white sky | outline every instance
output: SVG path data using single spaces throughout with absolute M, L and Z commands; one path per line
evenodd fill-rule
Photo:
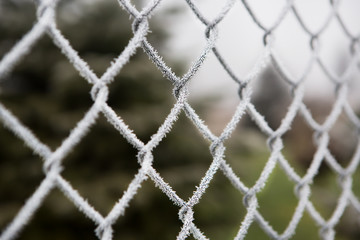
M 237 1 L 234 7 L 219 26 L 219 37 L 217 45 L 223 56 L 238 76 L 242 77 L 246 75 L 253 66 L 263 50 L 262 36 L 264 32 L 256 26 L 243 5 L 241 1 Z M 185 60 L 189 64 L 198 57 L 205 45 L 204 34 L 205 28 L 195 16 L 183 0 L 170 0 L 162 2 L 164 10 L 176 6 L 184 10 L 180 13 L 166 20 L 172 36 L 164 53 L 170 58 L 181 61 Z M 310 56 L 309 37 L 300 26 L 292 12 L 289 13 L 276 31 L 275 36 L 274 49 L 290 73 L 294 76 L 300 76 Z M 207 60 L 197 75 L 191 81 L 192 97 L 202 97 L 222 93 L 225 101 L 232 99 L 236 96 L 236 84 L 228 77 L 215 58 L 211 56 Z M 328 28 L 320 37 L 321 46 L 320 55 L 327 66 L 339 75 L 349 59 L 349 40 L 344 34 L 337 21 L 332 20 Z M 330 10 L 329 0 L 302 0 L 294 2 L 306 23 L 314 32 L 323 24 Z M 284 5 L 285 0 L 248 0 L 249 4 L 265 26 L 270 26 L 275 20 Z M 340 12 L 344 22 L 353 34 L 360 33 L 360 0 L 343 0 L 340 5 Z M 319 69 L 315 66 L 307 81 L 308 87 L 307 91 L 311 97 L 324 97 L 331 92 L 329 81 Z M 201 12 L 210 19 L 217 15 L 225 1 L 211 0 L 194 0 Z M 359 102 L 360 98 L 359 89 L 359 72 L 356 72 L 357 86 L 352 89 L 355 101 Z M 162 14 L 154 14 L 158 16 Z

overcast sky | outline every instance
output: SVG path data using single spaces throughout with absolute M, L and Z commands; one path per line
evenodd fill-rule
M 224 57 L 236 74 L 241 77 L 245 76 L 254 65 L 264 49 L 262 40 L 263 30 L 256 26 L 241 1 L 237 1 L 234 7 L 219 26 L 219 37 L 217 45 Z M 180 14 L 174 15 L 166 20 L 172 35 L 166 49 L 167 56 L 176 60 L 186 61 L 188 65 L 197 58 L 205 45 L 204 34 L 205 28 L 195 16 L 183 0 L 173 1 L 163 1 L 163 10 L 176 6 L 182 10 Z M 292 76 L 300 76 L 304 70 L 311 54 L 309 44 L 310 38 L 301 27 L 292 12 L 289 12 L 275 33 L 274 50 Z M 236 94 L 236 86 L 223 70 L 212 54 L 199 72 L 191 82 L 192 96 L 193 98 L 222 93 L 225 99 L 232 101 Z M 328 28 L 320 37 L 320 55 L 326 65 L 334 72 L 340 75 L 349 61 L 349 41 L 337 21 L 332 20 Z M 314 33 L 325 21 L 331 9 L 328 0 L 303 0 L 294 2 L 305 22 Z M 286 0 L 248 0 L 249 4 L 265 26 L 271 26 L 283 7 Z M 354 35 L 360 33 L 360 0 L 343 0 L 340 5 L 340 13 L 345 23 Z M 307 90 L 310 97 L 325 97 L 330 94 L 332 86 L 319 67 L 315 67 L 309 76 L 307 82 Z M 225 1 L 211 0 L 195 0 L 195 2 L 204 15 L 211 19 L 218 14 Z M 357 80 L 357 87 L 351 88 L 354 97 L 359 103 L 359 71 L 353 75 Z

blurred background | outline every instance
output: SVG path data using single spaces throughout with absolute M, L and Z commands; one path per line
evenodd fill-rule
M 53 150 L 57 148 L 93 103 L 89 94 L 91 87 L 78 73 L 48 36 L 44 36 L 7 77 L 0 79 L 0 101 Z M 106 215 L 121 196 L 139 168 L 135 149 L 101 116 L 86 136 L 65 159 L 63 175 L 101 214 Z M 57 9 L 57 23 L 60 30 L 99 77 L 109 66 L 111 61 L 119 55 L 132 36 L 131 25 L 132 21 L 115 0 L 62 0 Z M 164 120 L 174 103 L 171 84 L 154 65 L 142 50 L 138 50 L 110 86 L 109 104 L 124 120 L 142 141 L 147 142 Z M 190 197 L 212 161 L 208 143 L 183 112 L 172 130 L 154 151 L 154 167 L 184 200 Z M 151 19 L 148 39 L 177 75 L 183 75 L 205 46 L 204 27 L 183 1 L 166 1 Z M 1 125 L 0 130 L 0 230 L 5 228 L 44 178 L 41 159 L 35 155 L 12 133 Z M 114 239 L 175 239 L 182 225 L 178 217 L 178 208 L 149 180 L 144 183 L 123 216 L 116 222 Z M 211 54 L 198 73 L 190 82 L 190 103 L 213 132 L 219 134 L 230 119 L 238 103 L 237 87 Z M 242 202 L 243 197 L 219 171 L 195 210 L 195 224 L 211 239 L 234 239 L 246 211 Z M 18 239 L 97 239 L 94 233 L 95 225 L 81 213 L 59 190 L 54 189 Z M 248 73 L 263 49 L 262 31 L 255 25 L 240 0 L 219 26 L 219 39 L 217 46 L 236 74 L 242 77 Z M 270 154 L 265 137 L 246 114 L 227 144 L 226 159 L 243 182 L 249 187 L 255 183 Z M 290 221 L 298 201 L 294 193 L 294 185 L 280 168 L 276 167 L 265 188 L 258 196 L 260 206 L 259 210 L 278 232 L 282 232 Z M 291 102 L 291 93 L 286 84 L 269 65 L 254 82 L 252 103 L 274 129 L 279 125 Z M 36 22 L 36 9 L 32 0 L 0 0 L 0 59 L 4 56 Z M 274 48 L 295 78 L 301 75 L 310 56 L 309 37 L 301 28 L 292 13 L 288 15 L 277 30 Z M 299 174 L 304 175 L 316 150 L 311 130 L 301 116 L 297 116 L 291 130 L 284 137 L 284 155 Z M 339 75 L 345 70 L 350 60 L 349 41 L 336 20 L 332 22 L 320 37 L 321 47 L 320 55 L 329 68 Z M 315 67 L 306 79 L 307 87 L 305 102 L 319 122 L 324 121 L 335 100 L 334 87 L 319 67 Z M 331 216 L 341 192 L 337 176 L 323 163 L 312 185 L 312 202 L 325 219 Z M 349 163 L 357 144 L 357 131 L 343 113 L 331 132 L 330 150 L 343 167 Z M 309 25 L 316 29 L 323 23 L 330 8 L 328 1 L 298 1 L 297 6 Z M 360 239 L 360 215 L 349 206 L 337 227 L 337 239 Z M 250 4 L 262 19 L 270 26 L 286 1 L 256 1 Z M 343 1 L 339 11 L 354 35 L 360 32 L 358 11 L 360 7 L 360 1 Z M 293 239 L 319 239 L 317 227 L 309 215 L 305 212 Z M 359 70 L 350 76 L 349 102 L 359 115 Z M 209 19 L 218 13 L 223 1 L 197 1 L 199 7 Z M 253 222 L 245 239 L 269 239 L 257 225 Z M 360 197 L 360 174 L 358 169 L 354 176 L 353 191 Z M 140 9 L 147 1 L 135 1 L 135 5 Z

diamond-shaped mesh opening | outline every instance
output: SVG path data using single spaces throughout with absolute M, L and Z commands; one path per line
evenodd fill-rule
M 319 44 L 319 56 L 324 65 L 325 68 L 336 77 L 340 77 L 346 70 L 349 66 L 350 62 L 351 40 L 343 32 L 341 26 L 338 21 L 333 20 L 319 37 L 318 46 Z
M 298 203 L 298 199 L 294 196 L 294 187 L 293 182 L 290 181 L 287 176 L 279 166 L 277 166 L 269 178 L 267 182 L 267 187 L 258 194 L 259 206 L 259 211 L 267 221 L 271 222 L 273 228 L 280 233 L 284 231 L 291 219 Z M 278 196 L 282 196 L 281 200 L 276 197 Z
M 99 76 L 103 74 L 106 69 L 110 66 L 110 62 L 120 54 L 124 49 L 133 35 L 131 28 L 131 22 L 126 12 L 121 9 L 116 1 L 97 1 L 95 4 L 91 2 L 78 0 L 74 1 L 69 1 L 61 3 L 57 9 L 57 21 L 59 29 L 68 40 L 72 46 Z
M 109 212 L 115 203 L 123 194 L 134 177 L 140 167 L 136 158 L 137 151 L 119 134 L 113 128 L 102 115 L 88 134 L 79 144 L 76 149 L 69 154 L 64 160 L 65 169 L 62 174 L 67 181 L 71 182 L 73 188 L 77 189 L 81 195 L 85 198 L 101 213 L 105 215 Z M 101 139 L 101 144 L 94 140 Z M 116 144 L 109 144 L 109 142 L 116 142 Z
M 210 54 L 207 60 L 199 70 L 189 84 L 189 92 L 190 90 L 189 102 L 201 119 L 203 119 L 213 133 L 218 135 L 222 132 L 227 124 L 234 114 L 239 103 L 238 86 L 225 71 L 222 66 L 219 65 L 218 60 L 213 54 Z M 216 74 L 209 75 L 209 69 L 216 69 Z M 204 84 L 206 84 L 206 88 L 203 88 Z
M 338 178 L 324 162 L 319 169 L 319 173 L 315 176 L 312 184 L 311 185 L 312 193 L 310 199 L 314 206 L 324 219 L 329 219 L 333 213 L 333 212 L 336 207 L 338 199 L 342 189 L 340 187 L 338 182 L 339 182 Z
M 205 105 L 209 103 L 209 105 L 214 106 L 218 102 L 227 101 L 231 101 L 233 106 L 230 107 L 235 106 L 234 99 L 238 101 L 238 92 L 237 94 L 238 86 L 229 76 L 220 64 L 214 54 L 210 53 L 204 63 L 189 84 L 190 94 L 189 99 L 190 99 L 189 103 L 194 103 L 194 109 L 196 106 L 196 104 L 200 104 Z M 205 107 L 203 108 L 195 108 L 204 119 L 208 118 L 202 114 L 202 111 L 207 112 Z M 214 74 L 209 74 L 210 69 L 216 70 Z M 211 104 L 212 99 L 218 100 Z
M 316 145 L 314 141 L 314 133 L 312 129 L 308 125 L 302 116 L 298 112 L 298 115 L 294 118 L 292 126 L 290 130 L 283 137 L 285 146 L 283 150 L 283 154 L 286 159 L 300 176 L 304 176 L 312 161 L 314 155 L 316 151 Z
M 83 116 L 85 111 L 89 109 L 92 103 L 91 98 L 89 93 L 90 89 L 89 85 L 82 79 L 74 68 L 52 43 L 48 37 L 44 37 L 20 63 L 9 76 L 0 83 L 2 91 L 0 98 L 2 102 L 23 124 L 29 128 L 43 141 L 53 148 L 59 146 L 63 139 L 67 137 L 70 131 Z M 38 62 L 44 62 L 44 64 L 38 64 Z
M 190 66 L 191 62 L 199 57 L 203 48 L 205 47 L 204 34 L 205 28 L 196 18 L 185 2 L 172 3 L 168 1 L 163 1 L 155 13 L 149 20 L 149 25 L 150 31 L 147 33 L 146 38 L 148 42 L 158 53 L 167 66 L 169 66 L 176 75 L 180 77 L 184 75 Z M 184 22 L 196 22 L 196 24 L 187 25 L 187 27 L 184 27 Z M 192 47 L 193 51 L 184 50 Z M 191 42 L 187 40 L 191 38 Z M 187 58 L 186 62 L 183 58 Z
M 246 75 L 254 66 L 264 48 L 262 39 L 264 32 L 253 24 L 252 18 L 248 15 L 244 6 L 236 2 L 232 8 L 218 25 L 219 37 L 217 44 L 218 50 L 222 57 L 237 77 L 241 79 L 245 77 Z M 246 61 L 242 56 L 247 56 Z M 244 36 L 244 32 L 246 32 L 246 36 Z M 216 63 L 220 66 L 219 62 Z
M 356 129 L 344 113 L 340 115 L 338 120 L 330 132 L 330 136 L 331 138 L 329 144 L 329 149 L 331 153 L 338 163 L 344 167 L 348 166 L 354 155 L 358 144 L 357 138 L 357 133 Z
M 198 185 L 202 177 L 205 173 L 213 158 L 210 153 L 209 148 L 209 143 L 199 134 L 186 116 L 182 113 L 179 117 L 179 119 L 175 124 L 171 132 L 167 135 L 167 139 L 172 139 L 171 143 L 166 144 L 160 143 L 158 147 L 154 150 L 154 167 L 159 170 L 160 175 L 171 185 L 178 194 L 178 195 L 184 199 L 190 197 L 195 188 L 194 186 Z
M 270 155 L 266 143 L 266 138 L 260 133 L 256 130 L 243 129 L 244 127 L 242 124 L 239 129 L 240 130 L 235 131 L 231 138 L 227 141 L 226 160 L 230 165 L 235 173 L 239 176 L 241 180 L 246 186 L 250 187 L 256 182 Z M 244 136 L 246 136 L 246 141 L 244 140 Z M 244 116 L 244 120 L 248 119 Z
M 109 98 L 107 102 L 132 130 L 133 129 L 141 140 L 148 141 L 152 135 L 156 132 L 173 107 L 175 102 L 174 96 L 172 94 L 172 86 L 170 82 L 162 76 L 161 72 L 148 60 L 146 54 L 139 48 L 139 52 L 134 55 L 131 64 L 125 65 L 123 69 L 110 85 Z
M 270 67 L 264 69 L 259 77 L 256 82 L 253 82 L 254 86 L 254 94 L 252 100 L 252 102 L 257 111 L 264 117 L 270 127 L 274 129 L 278 128 L 281 124 L 281 120 L 285 117 L 292 100 L 289 90 L 288 86 L 281 78 L 277 73 L 274 68 Z
M 336 101 L 335 86 L 327 77 L 321 69 L 316 63 L 312 68 L 309 74 L 305 80 L 305 87 L 306 89 L 304 99 L 304 103 L 310 112 L 314 120 L 320 124 L 323 124 L 326 119 L 332 111 L 335 101 Z M 313 84 L 312 83 L 316 78 L 317 82 Z
M 148 33 L 148 40 L 167 64 L 179 77 L 183 76 L 190 67 L 192 63 L 198 59 L 206 46 L 206 41 L 204 36 L 206 27 L 198 20 L 192 11 L 188 6 L 185 1 L 178 1 L 171 3 L 171 1 L 163 1 L 157 11 L 158 13 L 151 17 L 149 21 L 151 30 L 153 27 L 155 31 Z M 161 30 L 156 33 L 156 29 Z M 160 41 L 165 39 L 167 41 Z
M 235 237 L 246 212 L 242 202 L 243 195 L 229 183 L 229 180 L 224 176 L 222 172 L 218 172 L 215 176 L 215 178 L 201 200 L 199 204 L 195 206 L 195 223 L 206 235 L 209 239 L 231 239 Z
M 294 14 L 287 14 L 284 19 L 281 23 L 274 31 L 274 40 L 273 46 L 278 60 L 282 65 L 283 69 L 287 72 L 294 82 L 298 82 L 306 71 L 312 54 L 310 47 L 310 39 L 308 35 L 302 30 L 301 26 L 298 21 Z

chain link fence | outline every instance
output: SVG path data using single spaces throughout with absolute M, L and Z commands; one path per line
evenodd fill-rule
M 72 46 L 57 25 L 56 11 L 59 0 L 36 0 L 37 20 L 34 26 L 5 54 L 0 63 L 0 79 L 7 78 L 22 60 L 32 53 L 32 48 L 38 44 L 44 35 L 48 35 L 61 52 L 91 86 L 92 105 L 70 133 L 54 151 L 47 144 L 43 142 L 4 105 L 0 103 L 0 122 L 24 142 L 26 146 L 42 159 L 45 178 L 1 233 L 0 240 L 7 240 L 19 237 L 50 193 L 57 187 L 84 215 L 92 220 L 96 226 L 96 236 L 102 240 L 113 239 L 114 224 L 121 218 L 126 218 L 126 210 L 132 203 L 132 199 L 137 195 L 145 181 L 153 181 L 169 200 L 178 207 L 178 216 L 182 223 L 176 239 L 208 239 L 207 233 L 195 224 L 195 209 L 219 172 L 223 174 L 234 188 L 242 194 L 246 212 L 233 239 L 246 239 L 249 228 L 256 223 L 271 239 L 290 239 L 295 235 L 299 223 L 306 214 L 310 216 L 322 239 L 336 239 L 336 225 L 341 221 L 345 209 L 352 208 L 360 217 L 360 203 L 353 188 L 353 176 L 357 173 L 360 159 L 360 119 L 348 99 L 353 74 L 359 77 L 359 36 L 354 34 L 349 30 L 338 9 L 342 1 L 330 0 L 328 17 L 317 31 L 311 30 L 297 9 L 296 1 L 289 0 L 285 2 L 282 10 L 271 27 L 263 23 L 249 1 L 226 0 L 215 18 L 209 19 L 204 16 L 194 0 L 185 0 L 188 6 L 196 17 L 205 27 L 204 37 L 207 42 L 201 53 L 182 77 L 175 74 L 155 48 L 148 40 L 150 16 L 156 15 L 162 1 L 156 0 L 146 2 L 146 6 L 139 10 L 128 0 L 118 0 L 119 5 L 132 20 L 133 36 L 119 56 L 111 62 L 111 66 L 99 78 Z M 122 196 L 107 215 L 103 215 L 84 198 L 62 174 L 64 167 L 63 162 L 97 123 L 99 115 L 104 116 L 116 132 L 129 142 L 137 152 L 138 170 Z M 127 64 L 131 64 L 133 55 L 138 51 L 144 51 L 153 63 L 163 75 L 163 81 L 170 81 L 175 102 L 162 123 L 148 142 L 141 141 L 137 135 L 107 102 L 112 82 Z M 167 144 L 167 136 L 176 124 L 181 113 L 185 113 L 192 123 L 209 143 L 209 151 L 213 159 L 189 199 L 182 199 L 163 178 L 154 165 L 157 160 L 153 153 L 161 144 Z M 230 120 L 220 134 L 215 134 L 200 117 L 189 101 L 189 84 L 210 55 L 215 56 L 219 64 L 237 85 L 240 102 Z M 245 77 L 238 76 L 217 47 L 217 40 L 219 36 L 218 26 L 235 6 L 240 4 L 244 7 L 255 25 L 262 30 L 264 48 L 257 61 Z M 227 143 L 245 116 L 249 117 L 267 140 L 269 155 L 261 172 L 253 185 L 246 185 L 225 155 Z M 267 185 L 268 180 L 276 167 L 280 166 L 282 170 L 292 182 L 297 200 L 297 205 L 285 230 L 279 233 L 259 210 L 258 196 Z M 278 128 L 272 128 L 252 100 L 252 84 L 265 70 L 269 65 L 275 70 L 283 83 L 287 85 L 292 97 L 290 105 Z M 293 77 L 278 57 L 273 48 L 277 29 L 286 19 L 286 15 L 294 15 L 303 32 L 308 35 L 311 54 L 306 67 L 300 77 Z M 301 116 L 313 133 L 316 148 L 305 174 L 299 174 L 284 153 L 285 135 L 290 132 L 296 116 Z M 308 78 L 313 67 L 319 67 L 333 88 L 336 99 L 332 105 L 331 110 L 323 122 L 316 121 L 303 98 L 306 92 L 305 82 L 316 81 Z M 348 47 L 351 57 L 343 73 L 339 76 L 323 62 L 319 52 L 322 43 L 320 38 L 334 20 L 340 25 L 343 34 L 349 41 Z M 312 183 L 322 165 L 327 165 L 338 178 L 338 184 L 341 190 L 336 206 L 330 217 L 324 217 L 311 201 Z M 341 115 L 347 117 L 350 126 L 356 134 L 356 146 L 347 166 L 343 166 L 332 153 L 330 149 L 331 133 Z

